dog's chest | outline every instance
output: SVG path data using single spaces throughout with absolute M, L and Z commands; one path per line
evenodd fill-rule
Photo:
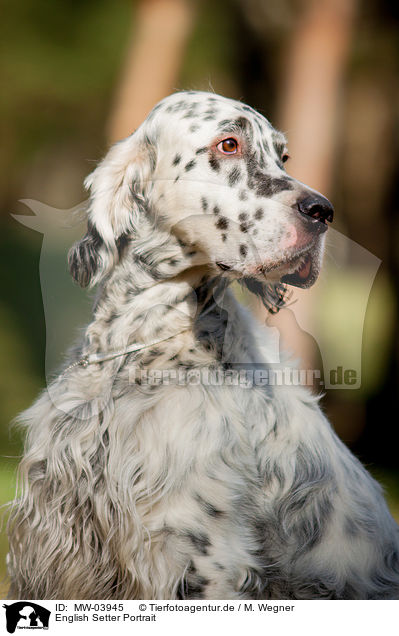
M 201 386 L 169 388 L 164 397 L 136 424 L 137 451 L 142 460 L 141 477 L 133 486 L 137 493 L 132 492 L 143 525 L 155 541 L 164 542 L 163 554 L 168 554 L 167 543 L 180 558 L 174 561 L 177 577 L 189 565 L 209 581 L 220 581 L 225 577 L 245 578 L 247 569 L 256 566 L 254 555 L 257 549 L 256 528 L 262 516 L 263 499 L 262 482 L 257 468 L 256 453 L 252 436 L 253 423 L 247 419 L 250 396 L 246 393 L 242 404 L 237 398 L 237 390 L 220 387 L 205 388 Z

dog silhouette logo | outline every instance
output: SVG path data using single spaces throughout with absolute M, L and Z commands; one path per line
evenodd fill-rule
M 48 629 L 49 619 L 51 612 L 47 609 L 39 605 L 29 601 L 20 601 L 8 605 L 6 604 L 3 605 L 6 611 L 6 626 L 8 633 L 14 633 L 16 629 Z

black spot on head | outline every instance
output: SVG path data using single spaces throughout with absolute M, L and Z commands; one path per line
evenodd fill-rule
M 254 217 L 256 220 L 261 220 L 263 218 L 264 214 L 264 212 L 262 208 L 258 208 L 255 212 Z
M 225 128 L 233 123 L 232 122 L 230 119 L 225 119 L 218 122 L 218 127 L 221 128 Z
M 196 155 L 199 155 L 207 152 L 208 150 L 208 148 L 206 147 L 201 147 L 196 150 Z
M 244 117 L 238 117 L 234 122 L 234 124 L 235 128 L 243 132 L 247 130 L 250 125 L 248 120 Z
M 227 236 L 224 232 L 221 236 L 223 242 L 225 242 L 227 240 Z
M 227 229 L 229 224 L 229 222 L 227 218 L 223 216 L 221 216 L 216 223 L 216 227 L 219 229 Z
M 177 110 L 183 110 L 189 107 L 189 102 L 183 99 L 181 99 L 176 103 L 175 108 Z
M 219 206 L 215 205 L 213 209 L 213 213 L 216 215 L 220 214 L 220 210 Z
M 256 155 L 253 151 L 252 153 L 248 154 L 246 158 L 246 163 L 248 175 L 248 188 L 249 186 L 252 190 L 254 186 L 253 183 L 253 176 L 258 170 L 258 165 Z
M 218 172 L 220 171 L 220 161 L 214 156 L 216 155 L 211 155 L 209 158 L 209 164 L 213 171 Z
M 176 166 L 180 163 L 181 159 L 181 155 L 180 154 L 176 154 L 171 165 Z
M 244 212 L 241 212 L 238 217 L 240 221 L 244 221 L 248 218 L 248 214 Z
M 240 224 L 240 231 L 244 233 L 246 233 L 248 230 L 249 225 L 245 222 Z
M 180 176 L 181 175 L 177 175 L 174 181 L 175 184 L 178 180 L 179 180 Z
M 203 121 L 211 121 L 215 119 L 215 114 L 207 114 L 207 115 L 203 117 Z
M 239 193 L 239 199 L 242 201 L 244 201 L 248 199 L 248 195 L 246 191 L 245 190 L 241 190 Z
M 271 177 L 258 170 L 250 177 L 248 185 L 253 189 L 255 189 L 256 195 L 262 197 L 269 197 L 282 191 L 291 190 L 293 189 L 293 185 L 288 177 L 277 178 Z
M 228 119 L 220 121 L 218 125 L 221 133 L 245 133 L 250 126 L 249 121 L 245 117 L 241 116 L 234 120 Z
M 197 115 L 194 109 L 189 109 L 182 117 L 182 119 L 190 119 L 197 117 Z
M 247 256 L 248 250 L 247 246 L 245 244 L 241 244 L 239 250 L 240 254 L 244 259 Z
M 237 166 L 235 166 L 230 172 L 228 176 L 228 182 L 230 186 L 232 186 L 237 183 L 241 176 L 241 172 Z
M 194 168 L 196 164 L 196 162 L 193 158 L 192 160 L 188 162 L 185 166 L 185 171 L 187 172 Z
M 196 124 L 192 124 L 191 126 L 190 124 L 189 131 L 193 133 L 199 130 L 199 126 Z

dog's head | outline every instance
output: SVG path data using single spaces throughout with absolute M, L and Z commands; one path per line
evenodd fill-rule
M 209 93 L 190 91 L 170 95 L 156 106 L 142 125 L 129 137 L 113 146 L 103 161 L 85 182 L 91 193 L 87 236 L 70 251 L 70 263 L 73 276 L 83 285 L 94 284 L 121 259 L 125 243 L 140 234 L 141 226 L 151 218 L 156 227 L 176 237 L 183 253 L 190 254 L 192 264 L 206 264 L 223 276 L 277 285 L 282 282 L 306 288 L 313 284 L 319 273 L 327 222 L 333 219 L 333 207 L 322 195 L 287 175 L 283 166 L 288 157 L 285 138 L 261 115 L 245 104 Z M 187 261 L 174 258 L 178 274 L 179 262 L 187 267 Z

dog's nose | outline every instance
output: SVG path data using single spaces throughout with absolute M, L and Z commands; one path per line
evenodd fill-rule
M 321 195 L 313 195 L 313 194 L 297 202 L 298 210 L 302 213 L 324 223 L 327 221 L 332 222 L 333 220 L 334 211 L 333 207 L 327 198 L 326 198 Z

